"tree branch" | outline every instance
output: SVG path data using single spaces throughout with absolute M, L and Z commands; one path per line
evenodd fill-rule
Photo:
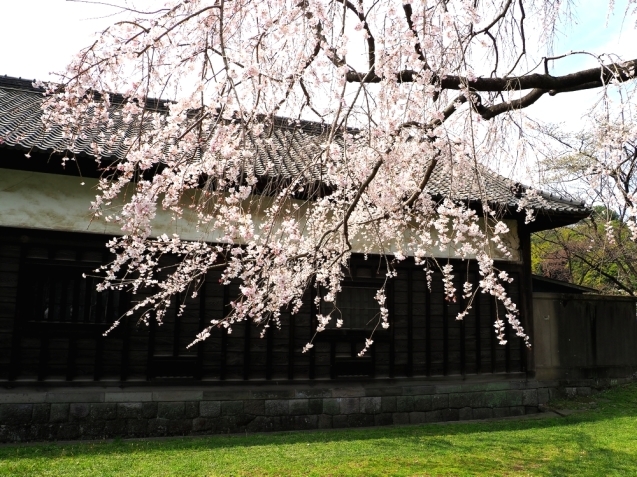
M 624 82 L 637 78 L 637 59 L 609 64 L 561 76 L 553 76 L 546 74 L 532 74 L 523 76 L 507 77 L 496 77 L 469 79 L 463 76 L 447 75 L 439 77 L 436 82 L 442 89 L 459 90 L 467 87 L 473 91 L 496 92 L 532 89 L 538 89 L 550 91 L 554 94 L 561 92 L 574 91 L 596 87 L 601 87 L 613 80 Z M 346 81 L 351 82 L 362 82 L 377 83 L 386 79 L 376 75 L 351 71 L 346 74 Z M 397 73 L 394 79 L 399 82 L 414 82 L 421 73 L 414 70 L 404 70 Z
M 487 26 L 480 30 L 474 33 L 474 35 L 476 35 L 487 32 L 487 31 L 502 19 L 506 14 L 509 9 L 512 2 L 512 0 L 507 0 L 507 2 L 501 11 Z
M 480 100 L 473 102 L 472 105 L 477 113 L 485 120 L 489 120 L 498 115 L 506 112 L 525 108 L 534 103 L 548 91 L 540 89 L 535 89 L 521 98 L 508 102 L 504 102 L 488 107 L 482 105 Z
M 415 42 L 414 48 L 420 59 L 423 63 L 426 70 L 430 69 L 421 46 L 416 29 L 415 29 L 412 18 L 413 11 L 410 3 L 403 3 L 403 9 L 405 13 L 407 23 L 411 31 L 416 39 L 416 44 Z
M 572 252 L 574 256 L 581 260 L 586 264 L 593 268 L 595 271 L 611 281 L 617 286 L 631 296 L 636 296 L 635 291 L 628 287 L 622 283 L 615 277 L 589 261 L 583 254 L 579 254 L 576 252 Z
M 342 3 L 351 11 L 356 15 L 361 22 L 365 31 L 367 32 L 368 58 L 368 64 L 369 70 L 371 74 L 375 75 L 374 71 L 376 60 L 376 52 L 375 39 L 367 22 L 364 14 L 360 11 L 348 0 L 336 0 L 341 3 Z
M 330 46 L 323 32 L 323 27 L 321 21 L 316 21 L 316 25 L 311 25 L 315 32 L 318 43 L 325 52 L 329 60 L 338 68 L 346 64 L 345 59 L 340 57 L 334 47 Z M 309 5 L 307 0 L 303 0 L 299 5 L 305 12 L 304 16 L 309 20 L 315 19 L 312 12 L 308 10 Z M 367 76 L 377 76 L 368 73 L 366 74 L 361 74 L 364 82 Z
M 418 189 L 403 203 L 404 207 L 411 207 L 422 193 L 429 181 L 434 170 L 438 163 L 439 152 L 436 156 L 434 156 L 429 164 L 421 181 L 418 186 Z M 428 129 L 432 130 L 436 127 L 440 125 L 454 113 L 459 105 L 467 101 L 466 97 L 464 95 L 460 95 L 459 97 L 447 106 L 443 112 L 443 118 L 434 120 L 428 125 Z

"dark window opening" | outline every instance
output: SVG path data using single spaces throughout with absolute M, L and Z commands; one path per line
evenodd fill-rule
M 24 307 L 28 321 L 54 323 L 79 323 L 102 324 L 111 323 L 120 317 L 120 306 L 121 292 L 114 290 L 99 292 L 95 288 L 101 279 L 89 276 L 83 278 L 83 274 L 92 273 L 92 268 L 86 266 L 49 263 L 31 263 L 26 264 L 27 278 L 25 285 L 25 294 Z
M 326 315 L 331 314 L 332 319 L 327 329 L 337 329 L 337 320 L 343 320 L 340 329 L 349 330 L 373 330 L 377 325 L 380 318 L 380 307 L 375 298 L 377 291 L 377 287 L 353 286 L 343 286 L 341 291 L 337 295 L 335 303 L 332 303 L 323 301 L 321 305 L 321 314 Z

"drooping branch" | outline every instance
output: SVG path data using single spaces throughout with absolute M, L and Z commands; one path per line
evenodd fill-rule
M 375 39 L 370 28 L 368 24 L 365 16 L 362 11 L 360 11 L 348 0 L 336 0 L 341 3 L 342 3 L 352 12 L 357 16 L 367 34 L 366 40 L 368 49 L 368 66 L 371 73 L 375 75 L 374 70 L 376 62 L 376 50 Z
M 415 28 L 412 17 L 413 11 L 410 3 L 403 3 L 403 9 L 405 13 L 406 20 L 410 30 L 414 35 L 416 39 L 415 43 L 414 48 L 419 58 L 423 63 L 425 69 L 429 69 L 426 58 L 419 40 L 418 39 L 418 34 Z
M 438 118 L 425 125 L 414 122 L 408 122 L 401 125 L 402 128 L 414 127 L 420 129 L 430 132 L 447 120 L 457 109 L 459 105 L 464 104 L 467 100 L 466 96 L 461 94 L 444 109 L 442 118 Z M 422 178 L 419 183 L 416 190 L 401 204 L 401 208 L 408 208 L 412 206 L 422 194 L 429 183 L 432 175 L 439 162 L 440 152 L 438 149 L 438 153 L 434 155 L 426 168 Z M 382 215 L 366 221 L 362 224 L 368 224 L 380 220 L 389 218 L 389 214 L 386 213 Z M 426 137 L 432 140 L 432 137 L 427 135 Z
M 329 60 L 338 68 L 346 64 L 345 59 L 340 56 L 335 48 L 329 45 L 329 43 L 323 32 L 323 26 L 321 21 L 316 20 L 314 14 L 308 9 L 309 7 L 307 0 L 303 0 L 299 5 L 305 12 L 304 14 L 305 18 L 311 22 L 319 45 L 323 48 Z M 367 74 L 362 74 L 362 78 L 366 78 L 368 76 L 377 76 L 374 74 L 369 73 Z
M 467 159 L 498 149 L 504 135 L 494 130 L 478 149 L 471 120 L 487 119 L 532 105 L 544 95 L 595 88 L 637 77 L 637 60 L 609 64 L 563 76 L 553 76 L 538 68 L 537 73 L 510 77 L 526 54 L 523 0 L 466 1 L 461 9 L 444 0 L 418 6 L 392 0 L 353 0 L 295 0 L 291 2 L 173 1 L 179 13 L 124 24 L 74 63 L 79 80 L 72 99 L 84 105 L 84 84 L 114 85 L 125 92 L 136 91 L 142 80 L 147 92 L 175 87 L 183 96 L 151 131 L 142 128 L 142 112 L 136 146 L 119 165 L 131 173 L 161 163 L 161 171 L 150 180 L 134 182 L 136 193 L 115 220 L 138 235 L 123 245 L 119 264 L 130 264 L 132 286 L 154 286 L 156 265 L 142 261 L 155 255 L 146 246 L 185 257 L 183 266 L 158 296 L 159 316 L 173 294 L 181 293 L 218 263 L 206 259 L 206 252 L 225 260 L 223 280 L 240 280 L 243 291 L 223 326 L 247 319 L 262 327 L 277 323 L 281 308 L 300 306 L 304 292 L 313 283 L 325 287 L 331 297 L 336 296 L 350 252 L 385 251 L 388 243 L 402 246 L 395 263 L 410 255 L 424 258 L 439 252 L 429 239 L 431 230 L 445 222 L 438 236 L 458 244 L 459 253 L 475 256 L 481 272 L 481 290 L 508 304 L 502 278 L 495 269 L 491 229 L 459 201 L 439 206 L 422 198 L 436 194 L 435 171 L 446 160 L 466 176 L 478 166 Z M 219 236 L 224 245 L 186 254 L 191 245 L 173 238 L 153 244 L 147 237 L 155 210 L 174 211 L 175 220 L 187 220 L 180 199 L 190 192 L 201 240 Z M 481 34 L 491 41 L 496 63 L 490 67 L 492 77 L 476 78 L 464 71 L 488 75 L 485 65 L 472 63 L 473 36 Z M 479 199 L 490 200 L 484 184 L 462 184 L 453 180 L 444 198 L 466 197 L 453 189 L 471 185 Z M 353 40 L 361 40 L 367 51 L 359 73 L 346 60 L 358 57 L 359 48 L 347 53 Z M 120 182 L 101 186 L 106 202 L 124 190 Z M 60 124 L 67 124 L 73 113 L 60 98 Z M 514 304 L 509 306 L 507 316 L 513 329 L 521 331 Z M 308 107 L 322 120 L 320 124 L 302 124 Z M 453 295 L 450 269 L 443 270 L 446 296 Z M 452 101 L 445 110 L 433 112 L 431 106 L 441 97 Z M 460 231 L 471 224 L 486 231 L 469 236 Z M 504 322 L 498 317 L 495 329 L 504 341 Z M 505 74 L 500 65 L 511 56 L 512 70 Z M 384 291 L 380 289 L 378 302 L 386 316 Z M 200 77 L 192 81 L 200 60 L 204 63 Z M 616 177 L 626 191 L 627 183 L 619 169 Z M 303 135 L 299 139 L 292 131 L 298 122 Z M 466 102 L 469 115 L 463 115 L 458 106 Z M 136 115 L 134 103 L 121 106 Z M 329 193 L 313 192 L 324 184 Z M 553 16 L 552 1 L 543 3 Z M 280 112 L 288 118 L 273 118 Z M 450 127 L 440 127 L 449 118 Z
M 381 156 L 375 163 L 371 171 L 363 182 L 359 187 L 353 199 L 345 212 L 341 221 L 339 221 L 337 225 L 325 232 L 317 243 L 315 250 L 319 250 L 325 245 L 325 240 L 338 231 L 342 226 L 343 230 L 343 235 L 349 251 L 352 247 L 349 241 L 349 227 L 348 222 L 363 195 L 376 176 L 384 162 L 384 160 Z
M 474 35 L 479 35 L 479 34 L 488 32 L 490 28 L 491 28 L 499 22 L 505 16 L 509 9 L 512 3 L 512 0 L 507 0 L 506 4 L 504 5 L 502 9 L 494 19 L 486 26 L 480 30 L 474 33 Z
M 222 9 L 222 6 L 215 4 L 201 9 L 191 14 L 186 16 L 178 21 L 167 28 L 160 35 L 153 39 L 152 43 L 145 46 L 142 50 L 137 53 L 138 56 L 140 56 L 144 53 L 154 45 L 155 45 L 164 37 L 170 33 L 181 24 L 186 23 L 193 18 L 197 17 L 203 13 L 209 10 L 214 9 Z
M 438 163 L 439 159 L 439 155 L 435 155 L 430 162 L 419 184 L 417 190 L 403 203 L 404 207 L 411 207 L 420 196 L 429 182 L 432 174 Z M 443 118 L 434 120 L 427 126 L 430 131 L 439 126 L 455 112 L 460 104 L 462 104 L 467 101 L 466 96 L 460 95 L 457 99 L 449 104 L 443 111 Z

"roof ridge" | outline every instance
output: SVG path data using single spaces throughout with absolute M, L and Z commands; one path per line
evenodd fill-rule
M 538 187 L 531 186 L 505 176 L 489 168 L 483 164 L 478 165 L 485 169 L 488 174 L 497 176 L 501 179 L 510 183 L 512 187 L 521 188 L 520 193 L 527 193 L 528 190 L 534 190 L 539 191 L 541 197 L 558 202 L 585 207 L 586 205 L 585 201 L 567 197 L 559 194 L 558 193 L 548 192 Z
M 34 79 L 32 80 L 20 77 L 15 77 L 6 75 L 2 75 L 0 78 L 0 87 L 1 87 L 36 93 L 36 92 L 41 93 L 44 91 L 42 87 L 35 87 L 34 84 L 37 80 Z
M 548 199 L 555 201 L 571 204 L 577 204 L 575 205 L 585 206 L 585 201 L 581 200 L 574 199 L 570 199 L 557 193 L 547 192 L 543 190 L 538 188 L 543 198 Z

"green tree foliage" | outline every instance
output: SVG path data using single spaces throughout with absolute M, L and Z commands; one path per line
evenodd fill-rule
M 637 296 L 637 244 L 630 239 L 630 231 L 621 221 L 617 213 L 602 206 L 596 206 L 590 218 L 571 226 L 536 233 L 532 238 L 532 271 L 536 274 L 593 288 L 605 293 Z

